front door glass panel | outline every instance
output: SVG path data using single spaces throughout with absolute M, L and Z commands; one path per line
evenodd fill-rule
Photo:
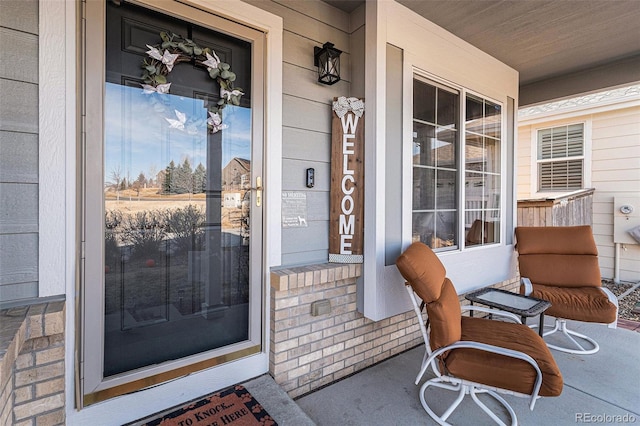
M 250 303 L 251 187 L 252 177 L 251 44 L 174 18 L 130 5 L 115 6 L 109 2 L 107 9 L 104 157 L 104 354 L 103 375 L 107 377 L 243 342 L 249 339 Z M 207 127 L 208 108 L 220 100 L 220 88 L 204 67 L 191 63 L 177 63 L 166 79 L 171 82 L 169 93 L 143 91 L 142 66 L 149 45 L 159 45 L 161 31 L 178 34 L 216 52 L 221 61 L 229 63 L 237 76 L 235 85 L 245 91 L 239 106 L 227 106 L 222 113 L 225 129 L 212 133 Z

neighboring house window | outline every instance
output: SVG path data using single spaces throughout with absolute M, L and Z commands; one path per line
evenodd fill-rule
M 579 189 L 583 187 L 584 145 L 584 124 L 581 123 L 537 130 L 537 157 L 538 191 L 568 190 Z
M 501 106 L 477 96 L 471 95 L 416 76 L 413 89 L 413 142 L 412 161 L 413 165 L 412 228 L 412 240 L 422 242 L 434 249 L 452 249 L 461 247 L 460 233 L 464 232 L 464 242 L 465 246 L 480 245 L 500 242 L 500 225 L 501 149 Z M 460 129 L 460 122 L 464 119 L 464 129 Z M 460 208 L 460 199 L 464 207 Z

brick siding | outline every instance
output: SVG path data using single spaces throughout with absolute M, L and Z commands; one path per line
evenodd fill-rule
M 423 343 L 414 312 L 410 311 L 376 322 L 366 318 L 356 309 L 356 279 L 361 275 L 361 265 L 319 264 L 271 271 L 271 280 L 270 373 L 278 384 L 293 397 L 300 396 Z M 328 299 L 332 310 L 328 314 L 312 316 L 312 302 Z M 517 287 L 517 278 L 494 286 L 514 291 Z
M 64 360 L 65 352 L 64 340 L 65 312 L 64 302 L 54 302 L 9 309 L 0 311 L 0 321 L 2 321 L 0 356 L 0 425 L 31 426 L 44 426 L 63 425 L 65 421 L 65 364 Z

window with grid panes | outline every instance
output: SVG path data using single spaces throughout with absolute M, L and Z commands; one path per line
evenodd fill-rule
M 434 249 L 458 246 L 458 163 L 460 94 L 458 92 L 421 79 L 415 79 L 413 91 L 413 197 L 412 222 L 412 240 L 422 242 Z
M 465 246 L 473 246 L 490 244 L 499 242 L 500 221 L 501 153 L 501 106 L 474 95 L 467 95 L 465 113 L 465 151 L 464 155 L 465 183 Z
M 584 141 L 584 124 L 580 123 L 538 130 L 537 135 L 537 157 L 538 191 L 567 190 L 579 189 L 583 187 Z
M 500 243 L 501 134 L 502 110 L 500 105 L 477 96 L 465 93 L 416 76 L 414 80 L 413 98 L 412 209 L 412 240 L 423 242 L 435 250 L 460 248 L 463 240 L 466 247 Z M 465 127 L 459 128 L 462 120 Z

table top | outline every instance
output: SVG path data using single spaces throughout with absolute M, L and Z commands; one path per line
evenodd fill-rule
M 504 290 L 492 288 L 484 288 L 468 294 L 464 297 L 470 301 L 484 304 L 488 306 L 497 308 L 523 316 L 529 317 L 537 315 L 543 312 L 551 306 L 551 303 L 548 301 L 518 294 Z

